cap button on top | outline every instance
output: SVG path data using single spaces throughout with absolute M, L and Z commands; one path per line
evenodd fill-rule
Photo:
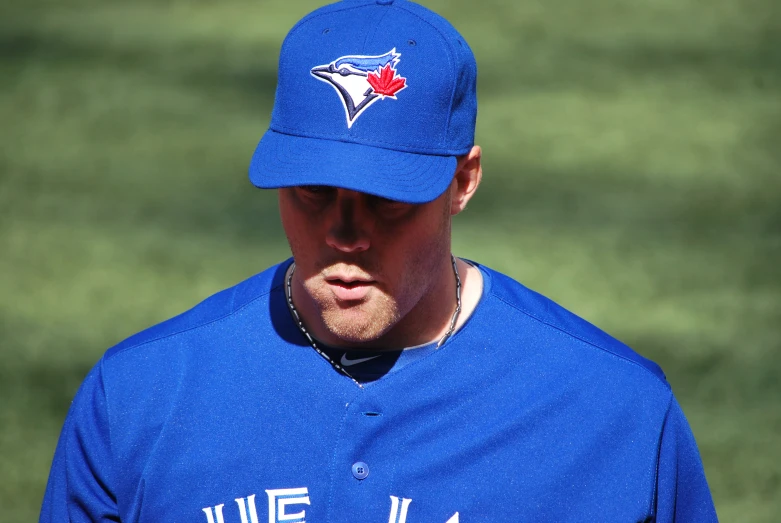
M 379 5 L 389 5 L 393 4 L 394 0 L 376 0 L 376 3 Z

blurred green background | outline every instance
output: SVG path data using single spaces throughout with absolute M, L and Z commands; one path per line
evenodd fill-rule
M 776 0 L 577 0 L 519 1 L 427 0 L 425 4 L 446 16 L 469 40 L 479 61 L 478 141 L 484 148 L 484 184 L 470 208 L 455 221 L 455 252 L 505 272 L 572 309 L 662 365 L 693 427 L 722 521 L 777 522 L 781 511 L 781 4 Z M 312 0 L 122 0 L 3 0 L 0 10 L 0 488 L 0 521 L 18 522 L 35 520 L 59 430 L 77 385 L 105 349 L 134 332 L 166 318 L 289 255 L 272 194 L 252 188 L 245 177 L 251 152 L 267 125 L 273 99 L 277 54 L 287 28 L 320 3 Z

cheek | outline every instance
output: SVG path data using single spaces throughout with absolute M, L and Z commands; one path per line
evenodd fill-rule
M 437 265 L 449 250 L 449 216 L 443 216 L 438 213 L 425 220 L 419 220 L 412 226 L 402 227 L 383 235 L 387 240 L 383 242 L 382 255 L 382 264 L 387 272 L 394 272 L 394 279 L 400 288 L 420 287 L 425 289 Z
M 300 257 L 306 258 L 307 254 L 311 252 L 314 240 L 320 232 L 317 230 L 318 224 L 318 220 L 311 218 L 309 214 L 300 210 L 296 204 L 293 196 L 280 194 L 279 202 L 280 214 L 282 225 L 292 251 L 297 260 Z
M 377 236 L 382 239 L 384 244 L 392 244 L 402 250 L 409 257 L 414 257 L 417 251 L 426 251 L 432 242 L 437 243 L 449 234 L 449 227 L 450 215 L 442 207 L 441 202 L 435 201 L 421 207 L 400 219 L 387 221 L 377 220 Z

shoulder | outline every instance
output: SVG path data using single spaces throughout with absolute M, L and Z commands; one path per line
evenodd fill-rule
M 237 396 L 231 388 L 235 382 L 246 383 L 246 363 L 262 343 L 274 344 L 272 321 L 287 312 L 280 297 L 287 261 L 270 268 L 232 287 L 217 293 L 185 312 L 130 337 L 108 350 L 84 380 L 71 406 L 61 440 L 60 458 L 70 460 L 66 467 L 81 471 L 95 467 L 87 473 L 100 475 L 99 482 L 114 490 L 105 496 L 129 500 L 137 494 L 137 486 L 159 442 L 183 424 L 191 428 L 195 423 L 182 421 L 187 417 L 202 418 L 212 415 L 215 401 L 229 401 Z M 85 499 L 99 509 L 103 506 L 93 496 Z M 280 304 L 273 312 L 269 304 L 273 295 Z
M 213 324 L 230 318 L 249 305 L 268 296 L 273 290 L 281 288 L 285 271 L 292 260 L 287 260 L 207 298 L 189 310 L 131 336 L 108 350 L 103 357 L 103 363 L 111 361 L 122 355 L 146 345 L 159 344 L 171 339 L 192 334 Z
M 99 362 L 109 404 L 125 401 L 130 409 L 134 403 L 140 404 L 145 401 L 156 403 L 172 400 L 175 391 L 184 383 L 194 382 L 196 376 L 218 375 L 229 367 L 241 367 L 243 359 L 255 349 L 260 340 L 267 344 L 276 339 L 274 324 L 286 310 L 278 303 L 284 303 L 282 299 L 275 299 L 276 307 L 272 311 L 271 298 L 282 291 L 284 274 L 289 262 L 283 262 L 209 297 L 189 310 L 129 337 L 108 350 Z M 168 400 L 158 394 L 165 389 Z
M 232 287 L 217 293 L 185 312 L 128 338 L 107 351 L 93 370 L 93 378 L 86 381 L 82 388 L 96 388 L 104 399 L 105 418 L 114 452 L 119 456 L 135 452 L 152 452 L 155 443 L 162 435 L 182 405 L 207 404 L 228 391 L 237 380 L 244 379 L 248 363 L 255 356 L 262 355 L 258 348 L 264 345 L 275 347 L 281 343 L 274 334 L 274 319 L 286 312 L 283 300 L 277 299 L 276 313 L 270 309 L 271 299 L 281 292 L 285 271 L 290 262 L 283 262 Z M 143 467 L 144 461 L 139 453 L 138 467 Z M 141 470 L 134 469 L 127 474 L 141 474 Z
M 634 367 L 644 376 L 668 389 L 669 385 L 661 368 L 654 362 L 640 355 L 628 346 L 550 299 L 528 288 L 508 276 L 478 264 L 485 281 L 484 295 L 495 299 L 503 309 L 503 315 L 511 314 L 519 318 L 528 329 L 533 329 L 540 339 L 554 339 L 556 345 L 577 348 L 577 355 L 585 361 L 598 366 L 606 366 L 612 369 L 614 365 Z

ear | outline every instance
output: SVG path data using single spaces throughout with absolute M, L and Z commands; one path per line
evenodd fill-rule
M 482 154 L 480 146 L 474 145 L 468 154 L 459 157 L 456 170 L 451 188 L 451 215 L 456 215 L 465 209 L 467 204 L 475 193 L 480 183 L 482 177 L 481 156 Z

